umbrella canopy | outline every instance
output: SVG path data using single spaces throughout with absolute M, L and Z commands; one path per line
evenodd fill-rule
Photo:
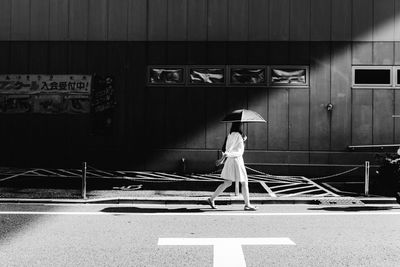
M 225 118 L 221 121 L 224 122 L 261 122 L 265 123 L 266 121 L 256 112 L 249 110 L 243 109 L 239 109 L 241 110 L 236 110 L 225 116 Z

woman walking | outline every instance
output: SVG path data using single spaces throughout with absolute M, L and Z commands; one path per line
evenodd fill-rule
M 242 124 L 241 122 L 233 122 L 231 127 L 230 134 L 228 135 L 226 140 L 225 151 L 223 151 L 223 155 L 226 159 L 223 169 L 221 173 L 221 177 L 225 180 L 223 184 L 219 185 L 218 187 L 211 197 L 207 199 L 208 204 L 214 209 L 216 209 L 214 200 L 227 188 L 232 185 L 232 182 L 238 180 L 241 184 L 243 197 L 245 203 L 244 210 L 253 211 L 257 210 L 257 207 L 251 205 L 250 203 L 249 196 L 248 179 L 246 170 L 242 156 L 244 152 L 244 142 L 247 138 L 243 135 Z

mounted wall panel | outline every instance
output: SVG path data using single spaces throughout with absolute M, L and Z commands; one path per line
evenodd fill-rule
M 168 37 L 167 35 L 168 41 L 183 41 L 187 40 L 187 23 L 188 25 L 187 16 L 187 0 L 168 0 Z
M 249 33 L 249 0 L 229 0 L 228 5 L 228 41 L 247 41 Z
M 355 65 L 371 65 L 373 62 L 373 43 L 371 42 L 353 42 L 352 45 L 352 64 Z
M 332 29 L 331 36 L 331 41 L 351 41 L 352 31 L 352 0 L 331 0 L 332 6 L 332 10 L 331 17 L 332 15 L 331 24 Z
M 11 34 L 11 16 L 12 0 L 0 0 L 0 41 L 6 41 L 10 40 Z
M 247 148 L 251 150 L 267 150 L 268 146 L 268 126 L 269 122 L 265 123 L 254 123 L 248 126 L 248 131 L 247 133 L 248 137 L 247 144 Z M 264 88 L 249 88 L 247 93 L 248 97 L 248 109 L 253 110 L 260 114 L 263 118 L 267 120 L 268 116 L 268 91 Z
M 108 22 L 107 24 L 108 18 L 108 9 L 107 0 L 89 0 L 89 6 L 88 4 L 89 9 L 88 30 L 88 40 L 92 41 L 96 41 L 98 40 L 103 41 L 107 40 Z
M 19 41 L 26 40 L 30 40 L 30 0 L 12 0 L 11 17 L 11 40 Z
M 113 41 L 124 41 L 128 40 L 128 18 L 129 4 L 129 0 L 121 0 L 117 1 L 109 1 L 108 6 L 108 40 Z
M 309 150 L 309 144 L 310 124 L 309 109 L 310 89 L 290 89 L 289 92 L 289 150 Z
M 167 40 L 167 30 L 168 24 L 167 25 L 168 18 L 167 20 L 168 8 L 168 1 L 162 0 L 148 0 L 148 41 L 163 41 Z
M 270 7 L 269 14 L 269 41 L 289 41 L 290 25 L 290 0 L 270 0 L 269 9 Z
M 310 0 L 294 0 L 296 1 L 291 1 L 290 6 L 290 41 L 309 41 L 310 39 Z
M 394 119 L 391 117 L 394 113 L 394 90 L 391 89 L 387 90 L 374 90 L 373 93 L 373 144 L 390 144 L 394 141 L 393 137 L 394 129 Z
M 352 37 L 353 41 L 373 41 L 373 0 L 353 0 L 352 31 Z
M 400 41 L 400 0 L 395 0 L 395 10 L 394 12 L 395 16 L 394 29 L 394 41 Z
M 311 41 L 329 41 L 331 37 L 331 0 L 311 0 Z
M 128 41 L 143 41 L 147 40 L 147 0 L 129 0 L 128 24 Z
M 400 65 L 400 42 L 396 42 L 394 43 L 395 49 L 394 48 L 395 52 L 394 59 L 394 64 L 396 65 Z
M 374 0 L 373 5 L 373 10 L 374 14 L 373 21 L 373 41 L 394 41 L 394 21 L 395 17 L 394 10 L 395 12 L 394 5 L 394 0 Z
M 310 72 L 312 74 L 310 78 L 310 150 L 330 150 L 330 132 L 331 128 L 330 121 L 330 114 L 327 110 L 326 106 L 330 101 L 330 86 L 331 82 L 330 77 L 331 68 L 330 55 L 330 43 L 319 43 L 312 44 L 310 49 L 311 53 Z
M 373 89 L 365 89 L 363 90 L 353 90 L 352 93 L 352 145 L 368 145 L 373 144 Z
M 394 59 L 394 43 L 392 42 L 373 42 L 373 64 L 376 65 L 393 65 Z
M 30 40 L 37 41 L 49 40 L 49 17 L 50 11 L 49 13 L 50 5 L 49 0 L 31 0 L 30 7 Z
M 269 0 L 250 0 L 249 3 L 249 41 L 265 41 L 269 40 Z
M 351 145 L 351 73 L 351 63 L 352 59 L 351 52 L 351 42 L 349 42 L 332 44 L 331 66 L 332 64 L 331 73 L 331 103 L 334 104 L 331 117 L 331 150 L 343 150 L 347 148 L 347 146 Z
M 268 118 L 266 119 L 268 123 L 268 150 L 289 150 L 288 118 L 289 120 L 289 104 L 288 100 L 289 94 L 289 89 L 280 89 L 268 89 Z
M 188 6 L 187 24 L 188 30 L 187 37 L 188 41 L 207 41 L 207 30 L 208 22 L 207 18 L 208 14 L 207 4 L 207 0 L 188 0 L 187 4 Z
M 71 40 L 82 41 L 87 40 L 88 34 L 88 12 L 89 4 L 88 0 L 69 0 L 69 37 Z
M 69 0 L 50 0 L 50 8 L 49 31 L 49 39 L 52 41 L 60 41 L 67 40 L 69 37 L 68 28 L 69 30 L 69 10 L 68 12 Z
M 209 0 L 208 3 L 208 41 L 226 41 L 228 38 L 228 0 Z
M 392 115 L 400 115 L 400 91 L 398 90 L 394 90 L 394 114 Z M 400 141 L 400 118 L 394 118 L 394 143 L 399 143 Z

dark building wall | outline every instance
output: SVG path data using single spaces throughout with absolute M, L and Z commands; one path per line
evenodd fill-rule
M 109 136 L 93 135 L 92 130 L 92 117 L 88 115 L 18 115 L 0 114 L 0 137 L 2 141 L 2 165 L 78 166 L 84 160 L 100 168 L 149 169 L 154 170 L 180 170 L 182 158 L 186 158 L 188 171 L 211 171 L 227 130 L 227 126 L 219 122 L 225 113 L 237 108 L 249 108 L 257 111 L 267 119 L 268 124 L 248 126 L 247 133 L 249 137 L 245 159 L 249 164 L 256 164 L 258 168 L 274 172 L 303 174 L 307 165 L 319 166 L 330 164 L 340 168 L 372 159 L 373 153 L 349 152 L 347 145 L 394 143 L 399 142 L 399 122 L 390 116 L 398 113 L 399 93 L 394 89 L 351 89 L 351 65 L 400 65 L 400 0 L 394 0 L 290 0 L 123 0 L 117 1 L 95 0 L 0 0 L 0 73 L 38 73 L 61 74 L 71 73 L 110 74 L 116 77 L 117 101 L 112 132 Z M 186 87 L 146 87 L 146 75 L 147 65 L 310 65 L 310 88 Z M 327 103 L 334 103 L 334 112 L 326 112 Z

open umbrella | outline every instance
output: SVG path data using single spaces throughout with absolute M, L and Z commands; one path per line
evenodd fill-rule
M 224 122 L 248 122 L 246 123 L 255 122 L 261 122 L 265 123 L 266 122 L 257 112 L 249 110 L 243 109 L 239 109 L 241 110 L 236 110 L 225 116 L 225 118 L 221 121 Z

